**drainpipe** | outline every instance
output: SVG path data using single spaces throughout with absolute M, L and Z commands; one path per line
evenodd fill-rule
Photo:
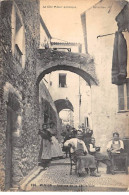
M 80 91 L 80 75 L 79 77 L 79 126 L 80 124 L 80 111 L 81 107 L 80 109 L 80 102 L 81 104 L 80 100 L 81 96 Z
M 80 84 L 80 75 L 79 78 L 79 124 L 80 126 L 81 118 L 81 97 Z M 78 47 L 78 52 L 81 53 L 82 53 L 82 47 L 81 43 Z M 81 66 L 80 64 L 80 68 L 81 70 Z
M 90 123 L 90 129 L 94 130 L 93 129 L 93 122 L 92 118 L 93 120 L 92 113 L 92 86 L 91 89 L 91 115 L 90 120 L 91 118 Z

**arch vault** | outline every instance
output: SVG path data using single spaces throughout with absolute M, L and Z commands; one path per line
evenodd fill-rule
M 53 71 L 60 70 L 67 70 L 75 73 L 81 76 L 89 85 L 89 86 L 93 85 L 97 85 L 98 83 L 97 77 L 95 71 L 95 67 L 93 58 L 88 54 L 84 54 L 68 52 L 55 51 L 51 49 L 38 49 L 37 52 L 37 60 L 36 73 L 36 77 L 37 85 L 45 75 Z
M 69 109 L 73 111 L 74 109 L 72 103 L 67 99 L 59 99 L 54 102 L 58 113 L 62 110 L 65 109 Z

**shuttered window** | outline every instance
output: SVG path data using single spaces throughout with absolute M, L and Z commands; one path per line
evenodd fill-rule
M 118 88 L 118 96 L 119 106 L 119 110 L 124 110 L 125 106 L 124 101 L 124 85 L 119 85 Z
M 125 111 L 129 110 L 129 78 L 127 78 L 126 81 L 126 83 L 122 85 L 119 85 L 118 88 L 118 107 L 119 111 Z
M 128 78 L 126 85 L 127 97 L 127 108 L 129 111 L 129 80 Z

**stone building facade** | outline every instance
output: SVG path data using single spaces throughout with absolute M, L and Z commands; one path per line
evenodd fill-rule
M 112 65 L 113 47 L 114 43 L 115 33 L 118 29 L 116 17 L 120 15 L 128 21 L 127 15 L 124 17 L 121 13 L 124 8 L 128 6 L 128 2 L 124 1 L 119 1 L 103 0 L 100 1 L 92 7 L 85 11 L 81 16 L 83 30 L 84 36 L 86 53 L 88 53 L 94 57 L 96 69 L 96 73 L 99 81 L 99 86 L 91 86 L 92 96 L 92 123 L 95 137 L 98 145 L 101 145 L 102 150 L 106 151 L 106 146 L 108 141 L 112 138 L 112 133 L 117 130 L 120 134 L 121 138 L 125 138 L 129 137 L 129 106 L 127 109 L 128 95 L 128 89 L 129 67 L 129 52 L 127 58 L 128 59 L 127 64 L 127 76 L 126 81 L 128 82 L 122 85 L 127 85 L 127 90 L 125 93 L 124 101 L 125 101 L 126 108 L 120 109 L 120 100 L 119 95 L 122 96 L 122 90 L 119 94 L 119 90 L 120 86 L 112 84 Z M 127 45 L 127 50 L 129 51 L 129 33 L 127 29 L 129 21 L 126 23 L 126 32 L 123 32 Z M 124 26 L 124 20 L 122 20 L 123 24 Z
M 1 119 L 0 138 L 1 136 L 0 145 L 1 154 L 0 177 L 1 181 L 0 182 L 2 190 L 7 190 L 11 187 L 13 187 L 19 183 L 19 181 L 29 173 L 37 163 L 37 158 L 39 147 L 39 136 L 37 135 L 38 125 L 38 120 L 37 116 L 38 108 L 36 102 L 38 101 L 36 95 L 36 87 L 35 83 L 36 75 L 36 57 L 35 53 L 39 45 L 39 29 L 40 25 L 39 14 L 39 2 L 35 0 L 33 1 L 25 1 L 18 0 L 14 1 L 3 1 L 0 3 L 1 9 L 1 40 L 2 44 L 1 51 L 1 75 L 0 79 L 1 103 Z
M 42 80 L 39 84 L 39 119 L 38 121 L 40 130 L 42 127 L 43 123 L 53 123 L 53 127 L 52 127 L 54 134 L 56 134 L 57 137 L 59 142 L 60 142 L 61 138 L 61 123 L 56 106 L 55 107 L 54 101 L 49 91 L 44 83 L 44 79 L 42 79 Z
M 85 119 L 87 115 L 88 117 L 88 112 L 92 112 L 88 109 L 91 107 L 91 102 L 89 96 L 89 92 L 87 96 L 87 91 L 91 89 L 90 88 L 89 86 L 83 78 L 77 74 L 73 73 L 69 71 L 60 70 L 54 71 L 49 74 L 45 75 L 45 79 L 49 82 L 45 83 L 54 101 L 58 101 L 58 100 L 62 99 L 66 100 L 67 99 L 70 101 L 73 107 L 73 112 L 69 110 L 62 110 L 62 113 L 59 114 L 63 117 L 63 112 L 66 119 L 66 114 L 68 116 L 67 121 L 65 118 L 65 123 L 71 123 L 78 130 L 78 126 L 85 122 Z M 51 43 L 50 47 L 55 50 L 60 51 L 78 53 L 76 52 L 81 53 L 81 47 L 82 47 L 80 43 L 61 42 L 57 41 L 59 42 L 51 42 Z M 64 84 L 60 83 L 62 78 L 63 80 L 64 78 Z M 73 115 L 72 120 L 74 122 L 70 122 L 71 120 L 71 115 Z
M 0 180 L 1 190 L 9 190 L 10 188 L 18 186 L 20 181 L 29 174 L 32 169 L 37 165 L 40 145 L 40 136 L 38 135 L 38 131 L 44 121 L 44 105 L 48 105 L 53 115 L 48 117 L 53 120 L 53 116 L 56 123 L 56 130 L 59 136 L 59 120 L 57 112 L 52 99 L 48 91 L 42 82 L 42 78 L 48 73 L 54 70 L 70 70 L 82 76 L 90 85 L 97 84 L 97 79 L 96 79 L 94 63 L 92 57 L 88 55 L 73 54 L 69 52 L 54 51 L 48 47 L 51 37 L 41 19 L 39 11 L 39 0 L 15 0 L 13 1 L 1 1 L 0 4 L 1 10 L 0 17 L 1 39 L 2 47 L 0 47 L 1 52 L 0 61 L 0 113 L 0 170 Z M 41 27 L 42 25 L 46 33 L 44 37 L 40 38 Z M 44 48 L 40 48 L 41 44 L 41 40 L 45 41 Z M 48 45 L 46 42 L 48 37 Z
M 59 123 L 58 116 L 51 98 L 45 85 L 41 84 L 38 87 L 36 84 L 36 66 L 37 62 L 36 53 L 40 45 L 40 22 L 39 5 L 39 1 L 35 0 L 33 2 L 29 0 L 25 1 L 15 0 L 17 1 L 3 1 L 0 3 L 1 9 L 1 40 L 2 44 L 1 51 L 1 63 L 0 91 L 1 111 L 0 118 L 1 116 L 0 133 L 0 180 L 1 190 L 8 190 L 12 187 L 17 186 L 22 179 L 37 165 L 38 161 L 38 156 L 40 144 L 40 138 L 38 134 L 38 131 L 44 121 L 40 116 L 40 109 L 41 105 L 39 103 L 42 97 L 43 101 L 48 100 L 48 104 L 52 106 L 58 123 Z M 38 91 L 41 85 L 42 85 L 42 91 Z
M 92 122 L 90 117 L 91 109 L 91 89 L 90 87 L 83 78 L 76 74 L 68 71 L 59 70 L 61 71 L 56 71 L 49 74 L 45 76 L 45 77 L 48 82 L 47 86 L 52 97 L 54 101 L 59 101 L 57 100 L 64 99 L 64 100 L 68 99 L 71 103 L 73 107 L 73 117 L 74 119 L 73 124 L 76 129 L 83 123 L 91 128 L 92 128 Z M 60 79 L 61 77 L 65 77 L 65 81 L 66 86 L 59 86 Z M 64 114 L 65 117 L 67 112 L 67 115 L 69 115 L 69 110 L 62 110 L 61 116 L 63 117 L 63 112 Z M 86 119 L 88 120 L 88 124 L 85 124 L 86 123 Z

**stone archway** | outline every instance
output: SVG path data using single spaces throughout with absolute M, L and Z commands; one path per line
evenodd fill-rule
M 62 110 L 65 109 L 70 109 L 72 112 L 74 109 L 72 103 L 67 99 L 59 99 L 54 102 L 58 113 Z
M 37 52 L 37 57 L 36 76 L 37 84 L 40 82 L 45 75 L 53 71 L 60 70 L 67 70 L 75 73 L 81 76 L 89 85 L 89 86 L 93 85 L 97 85 L 98 83 L 97 77 L 95 71 L 95 66 L 93 58 L 88 54 L 84 54 L 74 53 L 68 52 L 54 51 L 51 49 L 39 49 Z
M 98 81 L 95 70 L 95 66 L 93 57 L 92 57 L 88 54 L 82 54 L 78 53 L 66 52 L 57 51 L 50 49 L 38 49 L 36 55 L 37 60 L 36 69 L 36 85 L 37 103 L 39 100 L 39 84 L 42 79 L 45 75 L 57 70 L 66 70 L 75 73 L 83 78 L 88 84 L 91 88 L 91 85 L 98 85 L 99 82 Z M 40 109 L 38 107 L 37 112 L 39 114 L 38 110 Z

